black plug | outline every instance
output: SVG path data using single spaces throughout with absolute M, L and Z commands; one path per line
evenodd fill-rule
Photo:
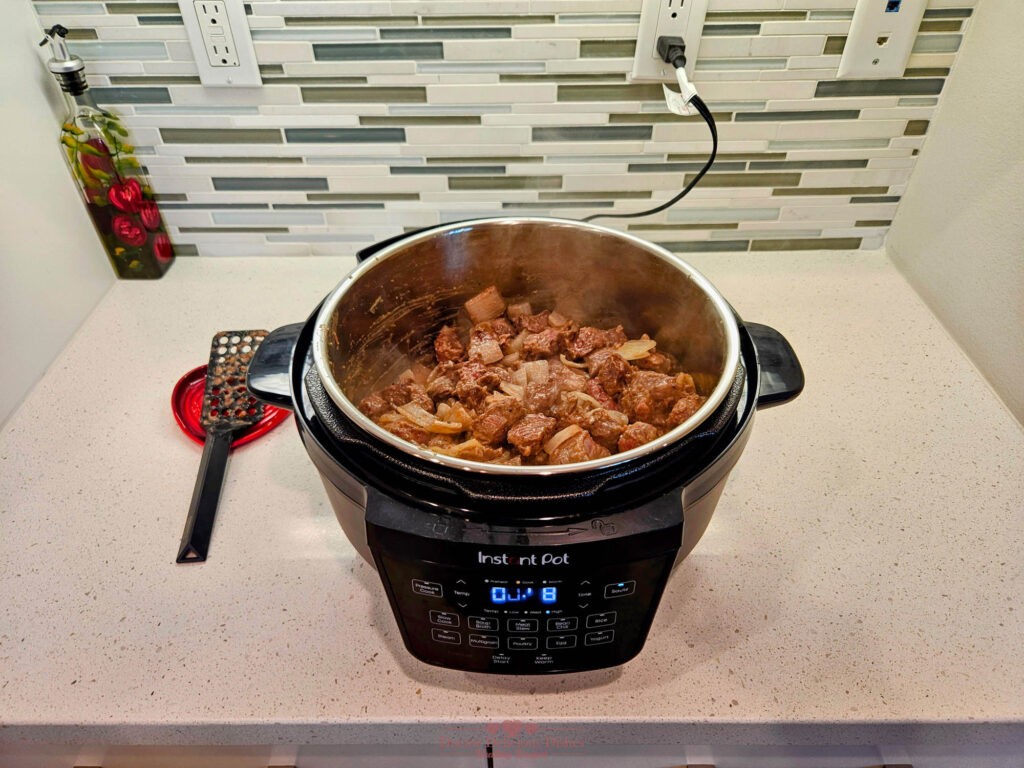
M 665 62 L 670 64 L 677 69 L 685 67 L 686 63 L 685 50 L 685 42 L 681 37 L 665 36 L 659 36 L 656 42 L 656 50 L 658 54 Z

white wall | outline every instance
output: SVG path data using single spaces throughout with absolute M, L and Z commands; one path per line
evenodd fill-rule
M 14 410 L 116 278 L 69 175 L 57 143 L 63 106 L 58 87 L 39 60 L 32 45 L 44 36 L 27 2 L 5 3 L 0 31 L 4 73 L 0 80 L 2 170 L 0 174 L 0 424 Z
M 918 162 L 896 216 L 886 244 L 891 257 L 1017 417 L 1024 423 L 1024 127 L 1024 4 L 1019 0 L 984 0 L 979 5 Z

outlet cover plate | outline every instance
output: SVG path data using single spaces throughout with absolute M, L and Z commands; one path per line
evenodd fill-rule
M 928 0 L 858 0 L 851 24 L 851 28 L 844 47 L 837 75 L 838 79 L 881 78 L 903 77 Z
M 201 82 L 205 86 L 228 87 L 254 87 L 263 85 L 242 0 L 178 0 L 178 4 Z M 227 44 L 228 48 L 226 57 L 222 47 L 218 47 L 218 54 L 214 54 L 213 47 Z M 220 26 L 222 34 L 215 28 Z M 218 13 L 212 12 L 216 6 Z
M 676 82 L 674 68 L 662 60 L 656 50 L 656 42 L 659 36 L 681 36 L 686 44 L 686 72 L 692 82 L 699 50 L 700 40 L 709 0 L 643 0 L 633 67 L 630 76 L 630 81 Z

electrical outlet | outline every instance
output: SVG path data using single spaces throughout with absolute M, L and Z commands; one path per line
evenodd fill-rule
M 851 28 L 844 47 L 837 75 L 839 79 L 890 77 L 901 77 L 904 73 L 925 10 L 926 0 L 858 0 L 851 24 Z
M 675 82 L 676 78 L 673 67 L 661 59 L 656 50 L 656 42 L 659 36 L 679 36 L 686 42 L 686 74 L 692 80 L 699 49 L 701 35 L 708 6 L 708 0 L 643 0 L 633 68 L 629 78 L 633 81 Z
M 178 0 L 179 7 L 202 84 L 209 86 L 258 86 L 262 83 L 242 0 Z

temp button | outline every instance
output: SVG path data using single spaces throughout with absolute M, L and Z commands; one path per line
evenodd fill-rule
M 615 598 L 630 595 L 635 592 L 636 585 L 636 581 L 626 581 L 606 585 L 604 592 L 605 598 Z

